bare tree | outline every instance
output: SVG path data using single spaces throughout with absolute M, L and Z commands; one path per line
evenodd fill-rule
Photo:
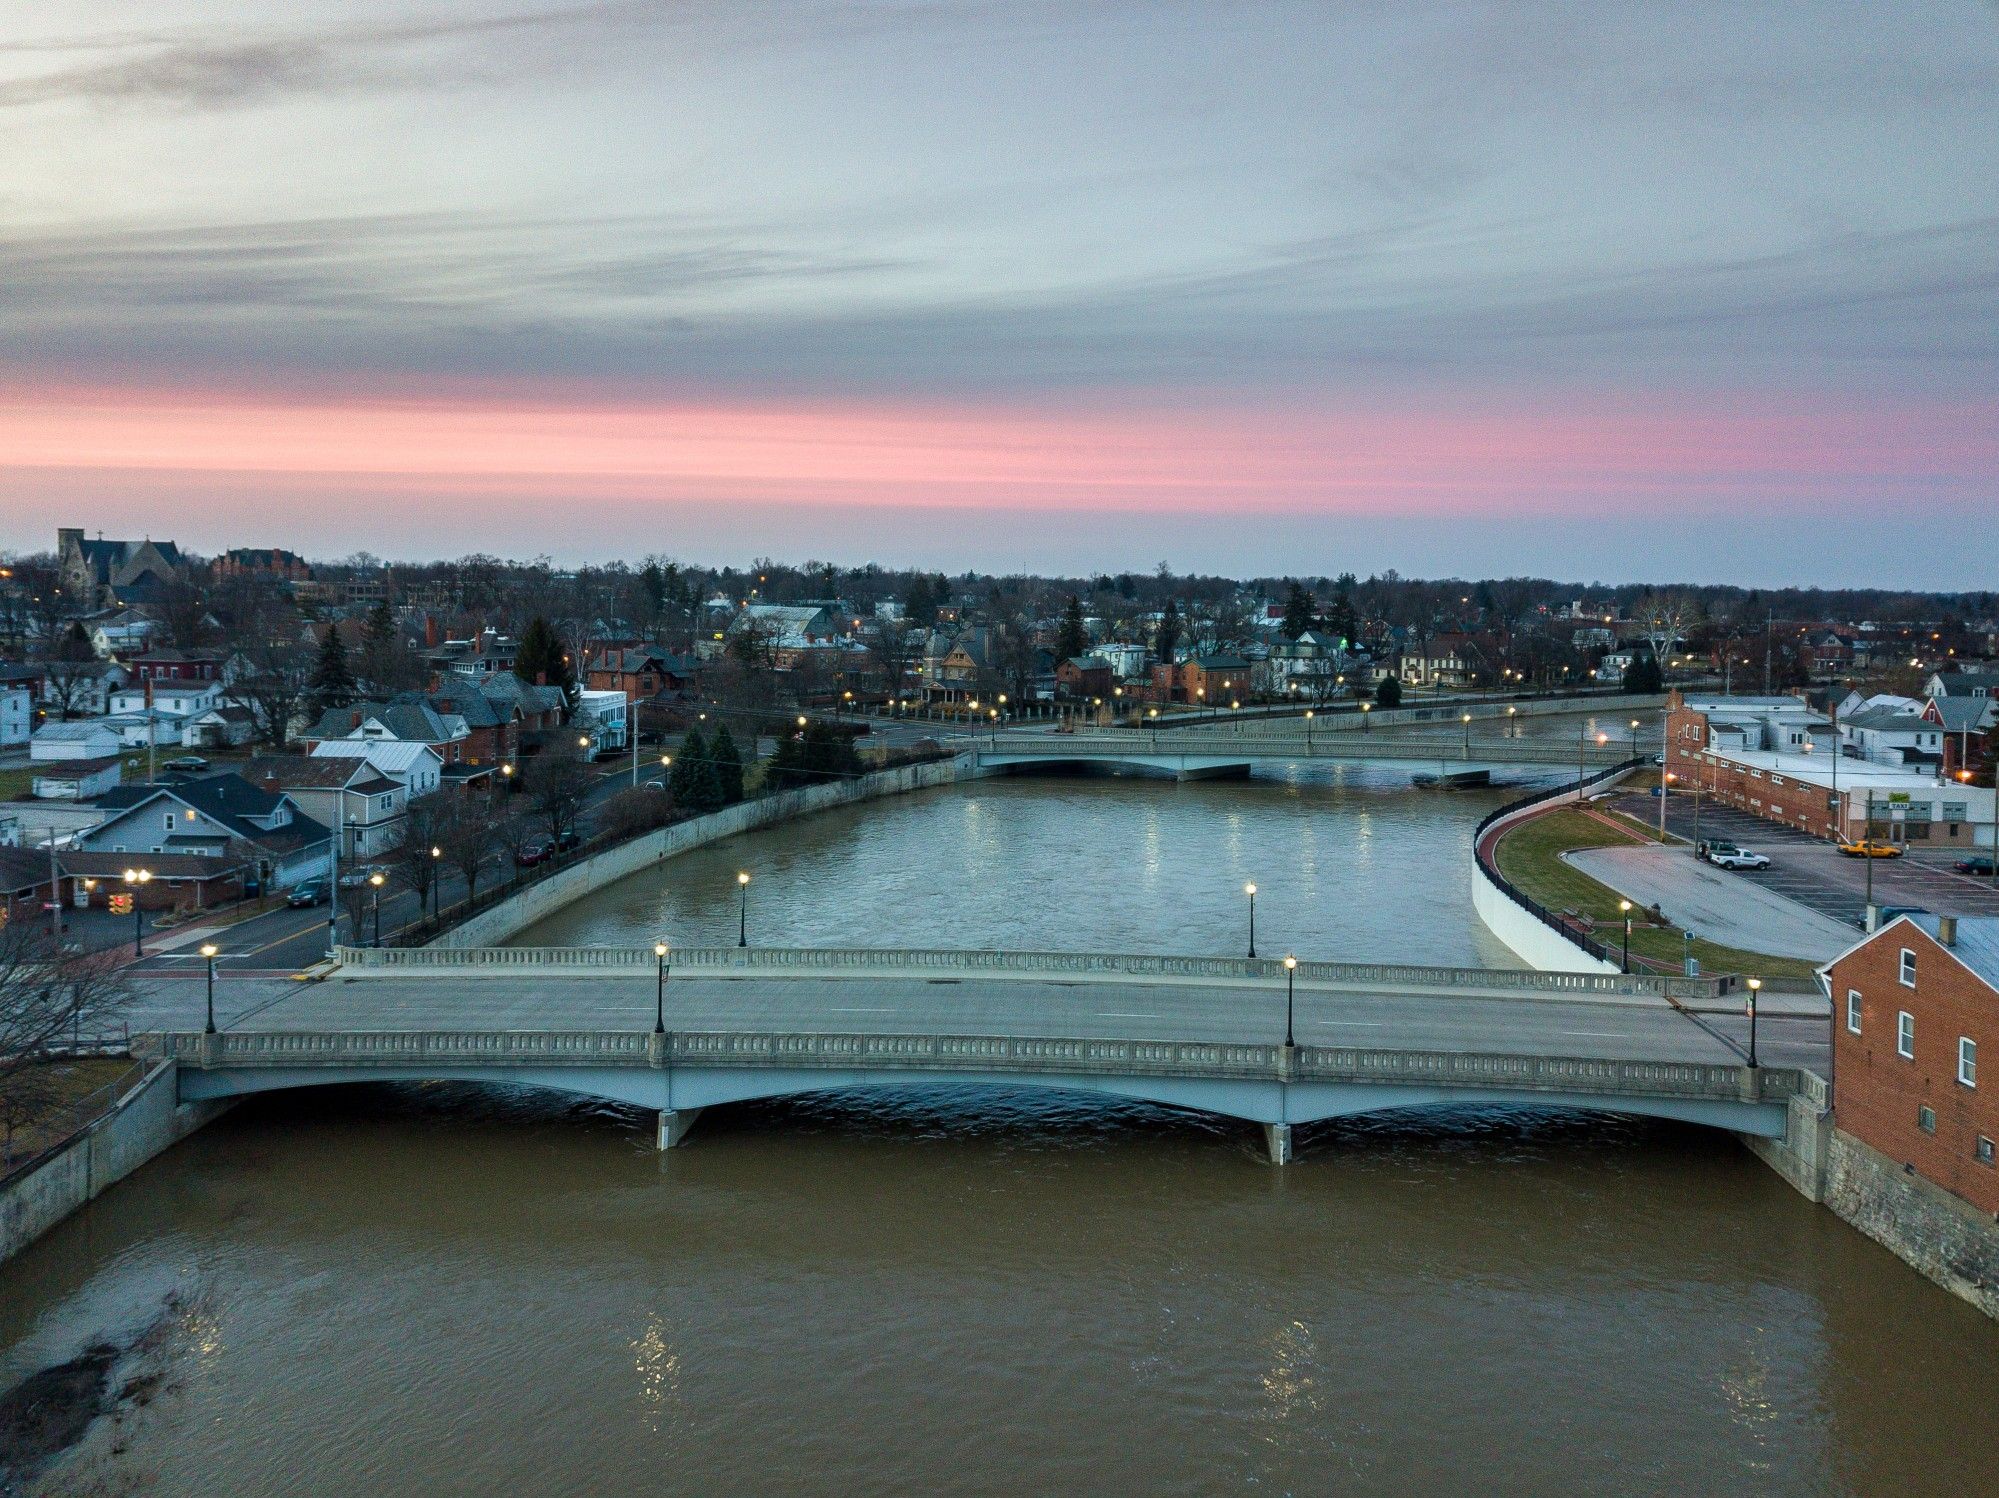
M 290 738 L 294 720 L 304 711 L 312 672 L 312 655 L 301 645 L 290 640 L 255 643 L 244 653 L 249 667 L 225 689 L 226 701 L 247 708 L 253 717 L 256 740 L 274 749 L 281 749 Z
M 47 930 L 25 921 L 0 926 L 0 1127 L 10 1151 L 15 1131 L 35 1124 L 60 1103 L 60 1094 L 49 1086 L 48 1063 L 76 1040 L 100 1040 L 131 996 L 115 960 L 103 954 L 80 954 L 64 950 Z
M 397 883 L 418 894 L 421 908 L 428 914 L 442 853 L 439 835 L 451 812 L 444 798 L 452 793 L 440 791 L 410 802 L 403 822 L 399 839 L 384 859 Z
M 447 806 L 433 830 L 433 845 L 439 849 L 443 863 L 457 871 L 466 884 L 468 902 L 475 899 L 479 877 L 486 860 L 498 845 L 494 827 L 485 803 L 459 799 Z
M 566 748 L 548 750 L 530 760 L 523 775 L 523 790 L 533 808 L 545 821 L 551 833 L 560 843 L 574 833 L 584 800 L 593 782 L 593 775 L 586 761 Z

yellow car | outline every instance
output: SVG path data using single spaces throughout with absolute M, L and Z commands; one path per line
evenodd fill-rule
M 1854 841 L 1842 841 L 1839 845 L 1839 851 L 1846 856 L 1870 858 L 1893 858 L 1902 856 L 1904 850 L 1898 845 L 1877 840 L 1862 839 Z

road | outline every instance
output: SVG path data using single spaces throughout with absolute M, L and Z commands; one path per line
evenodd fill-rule
M 1841 855 L 1831 843 L 1704 800 L 1700 810 L 1699 833 L 1704 839 L 1725 838 L 1770 856 L 1771 869 L 1743 876 L 1859 931 L 1863 925 L 1869 862 L 1872 866 L 1874 900 L 1879 904 L 1912 906 L 1942 914 L 1999 916 L 1999 888 L 1992 879 L 1957 874 L 1950 865 L 1962 853 L 1914 854 L 1895 859 L 1862 860 Z M 1693 838 L 1692 797 L 1674 796 L 1668 806 L 1668 831 L 1685 839 Z M 1653 796 L 1618 796 L 1612 804 L 1648 825 L 1657 825 L 1658 801 Z M 1691 849 L 1681 850 L 1691 860 Z
M 678 1030 L 785 1029 L 797 1031 L 1078 1037 L 1100 1039 L 1278 1043 L 1285 1032 L 1283 988 L 1132 981 L 1079 983 L 982 977 L 953 980 L 803 977 L 706 977 L 674 979 L 668 986 L 667 1025 Z M 1293 1031 L 1304 1044 L 1727 1064 L 1739 1061 L 1746 1024 L 1737 1014 L 1693 1016 L 1649 999 L 1460 997 L 1299 989 Z M 656 985 L 652 977 L 612 974 L 341 976 L 306 982 L 224 973 L 217 978 L 217 1016 L 221 1028 L 242 1030 L 651 1029 Z M 129 1020 L 134 1031 L 202 1028 L 205 988 L 199 968 L 146 976 Z M 1826 1018 L 1773 1016 L 1759 1022 L 1759 1058 L 1773 1065 L 1825 1066 Z

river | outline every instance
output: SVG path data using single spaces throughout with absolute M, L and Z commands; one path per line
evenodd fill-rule
M 1270 1168 L 1254 1130 L 1143 1106 L 979 1089 L 815 1097 L 709 1112 L 681 1150 L 655 1154 L 641 1119 L 526 1092 L 442 1086 L 341 1090 L 254 1102 L 208 1127 L 0 1270 L 0 1387 L 105 1339 L 124 1346 L 108 1414 L 30 1490 L 180 1494 L 1297 1492 L 1956 1494 L 1992 1492 L 1988 1392 L 1999 1383 L 1999 1329 L 1800 1197 L 1730 1139 L 1691 1128 L 1566 1114 L 1399 1114 L 1302 1130 L 1297 1164 Z M 1325 956 L 1500 961 L 1469 912 L 1462 858 L 1472 822 L 1510 792 L 1413 794 L 1389 771 L 1344 769 L 1242 784 L 1177 785 L 1106 779 L 992 782 L 840 812 L 692 855 L 530 935 L 539 940 L 734 939 L 736 868 L 752 870 L 752 933 L 759 940 L 1229 951 L 1246 935 L 1242 881 L 1259 882 L 1259 946 Z

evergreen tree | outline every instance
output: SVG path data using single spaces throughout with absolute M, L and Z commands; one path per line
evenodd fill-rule
M 573 699 L 576 684 L 573 667 L 559 639 L 545 618 L 537 614 L 530 622 L 523 634 L 516 655 L 515 673 L 524 683 L 560 686 L 566 700 Z
M 1059 628 L 1057 644 L 1057 658 L 1065 660 L 1081 656 L 1088 650 L 1089 642 L 1079 598 L 1071 594 L 1066 607 Z
M 723 725 L 717 729 L 709 748 L 709 757 L 714 767 L 722 806 L 732 805 L 744 800 L 744 768 L 741 755 L 728 728 Z
M 349 705 L 355 698 L 355 684 L 336 622 L 329 621 L 308 688 L 316 712 Z
M 908 586 L 903 603 L 905 617 L 910 624 L 927 630 L 936 620 L 938 603 L 928 578 L 919 573 Z
M 1288 589 L 1280 631 L 1288 638 L 1295 641 L 1317 624 L 1315 601 L 1296 582 L 1292 582 Z
M 1180 639 L 1182 628 L 1176 601 L 1169 597 L 1164 606 L 1155 637 L 1155 653 L 1161 663 L 1171 664 Z
M 1346 590 L 1343 586 L 1337 593 L 1325 617 L 1325 624 L 1340 640 L 1344 649 L 1351 650 L 1358 635 L 1358 620 L 1356 612 Z
M 669 775 L 669 788 L 677 805 L 691 812 L 697 811 L 695 803 L 699 793 L 697 784 L 701 767 L 708 762 L 710 752 L 700 728 L 696 725 L 688 730 L 674 756 Z
M 1401 704 L 1403 692 L 1399 679 L 1391 675 L 1383 678 L 1376 687 L 1376 702 L 1382 709 L 1393 709 Z
M 1648 652 L 1637 654 L 1624 676 L 1623 689 L 1628 693 L 1642 695 L 1658 694 L 1664 690 L 1663 675 L 1656 657 Z

